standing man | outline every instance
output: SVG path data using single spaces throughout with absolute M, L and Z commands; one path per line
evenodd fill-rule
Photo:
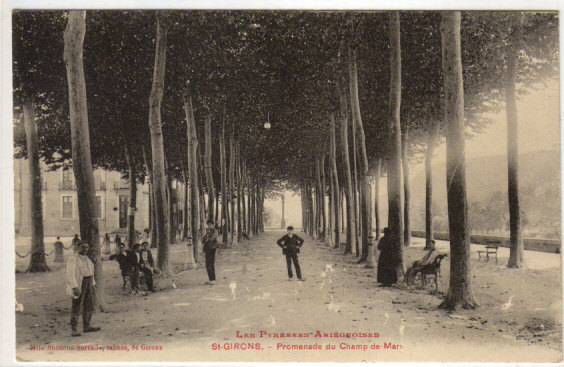
M 153 284 L 154 262 L 151 251 L 149 250 L 149 246 L 148 242 L 143 242 L 141 245 L 141 249 L 140 253 L 141 257 L 141 270 L 144 274 L 146 283 L 149 291 L 155 292 Z
M 305 281 L 302 279 L 301 272 L 298 260 L 298 254 L 302 245 L 304 241 L 303 239 L 293 233 L 293 226 L 287 226 L 287 234 L 285 235 L 277 241 L 278 246 L 282 247 L 282 253 L 286 256 L 286 260 L 289 279 L 290 281 L 293 277 L 291 262 L 293 261 L 297 276 L 299 281 Z
M 118 247 L 119 252 L 110 256 L 108 260 L 115 260 L 118 262 L 121 272 L 123 283 L 122 290 L 124 290 L 126 285 L 126 280 L 129 274 L 129 258 L 130 254 L 126 250 L 124 244 L 120 244 Z
M 213 285 L 216 279 L 215 274 L 215 268 L 214 264 L 215 260 L 215 255 L 218 244 L 217 240 L 218 234 L 213 221 L 207 221 L 206 234 L 202 240 L 203 244 L 203 250 L 205 254 L 205 263 L 208 276 L 210 280 L 205 284 Z
M 77 329 L 79 315 L 82 305 L 83 313 L 83 332 L 95 332 L 100 330 L 100 328 L 90 326 L 90 323 L 94 307 L 94 288 L 95 283 L 94 276 L 94 265 L 87 255 L 90 245 L 86 242 L 81 242 L 78 246 L 78 252 L 69 258 L 66 266 L 67 288 L 66 292 L 72 299 L 71 319 L 72 337 L 81 336 Z

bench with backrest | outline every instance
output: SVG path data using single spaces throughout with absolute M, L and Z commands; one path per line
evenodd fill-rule
M 495 257 L 496 263 L 497 265 L 498 261 L 497 254 L 499 246 L 495 243 L 501 243 L 498 241 L 488 241 L 486 246 L 485 246 L 484 250 L 481 250 L 477 251 L 479 256 L 479 260 L 482 258 L 489 262 L 490 256 Z
M 424 266 L 420 269 L 417 270 L 413 277 L 413 282 L 420 279 L 422 287 L 425 287 L 427 283 L 427 276 L 433 276 L 433 280 L 435 284 L 436 291 L 438 292 L 438 279 L 440 275 L 440 268 L 442 260 L 448 256 L 447 254 L 439 254 L 431 264 Z

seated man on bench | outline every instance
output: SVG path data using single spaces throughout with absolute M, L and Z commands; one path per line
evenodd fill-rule
M 405 283 L 409 285 L 412 284 L 414 279 L 418 272 L 422 271 L 426 266 L 432 265 L 439 254 L 435 247 L 435 241 L 431 240 L 425 254 L 421 259 L 422 260 L 415 261 L 412 265 L 407 271 L 405 275 Z

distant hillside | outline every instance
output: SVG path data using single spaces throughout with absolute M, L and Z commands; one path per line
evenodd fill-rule
M 539 151 L 520 155 L 519 165 L 521 197 L 521 208 L 525 215 L 525 234 L 531 236 L 560 236 L 561 210 L 560 151 Z M 468 201 L 471 208 L 478 207 L 488 207 L 488 212 L 500 211 L 500 215 L 507 215 L 507 160 L 505 155 L 497 155 L 466 160 L 466 165 Z M 412 202 L 410 211 L 413 225 L 412 229 L 423 229 L 424 221 L 425 193 L 425 174 L 424 169 L 410 180 Z M 433 165 L 433 193 L 436 215 L 440 216 L 441 212 L 446 213 L 446 175 L 444 162 L 438 162 Z M 507 218 L 500 218 L 503 223 Z M 498 228 L 504 233 L 505 228 Z M 440 217 L 437 224 L 441 225 Z

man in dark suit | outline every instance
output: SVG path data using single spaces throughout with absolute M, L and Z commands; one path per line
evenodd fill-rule
M 206 233 L 202 239 L 203 245 L 203 250 L 205 254 L 205 263 L 208 276 L 209 280 L 206 284 L 213 285 L 216 279 L 215 272 L 215 256 L 216 250 L 218 246 L 218 240 L 217 242 L 218 233 L 214 225 L 213 221 L 208 221 L 207 224 Z
M 277 243 L 282 249 L 282 253 L 286 256 L 288 274 L 290 281 L 293 277 L 291 262 L 293 261 L 297 276 L 299 281 L 303 281 L 301 274 L 301 271 L 298 260 L 298 254 L 301 247 L 304 241 L 303 239 L 293 233 L 294 228 L 290 225 L 287 229 L 287 234 L 278 240 Z
M 120 243 L 118 247 L 119 252 L 110 256 L 108 260 L 116 260 L 118 263 L 120 268 L 123 281 L 123 285 L 122 290 L 124 290 L 129 272 L 129 261 L 130 251 L 126 251 L 124 243 Z

